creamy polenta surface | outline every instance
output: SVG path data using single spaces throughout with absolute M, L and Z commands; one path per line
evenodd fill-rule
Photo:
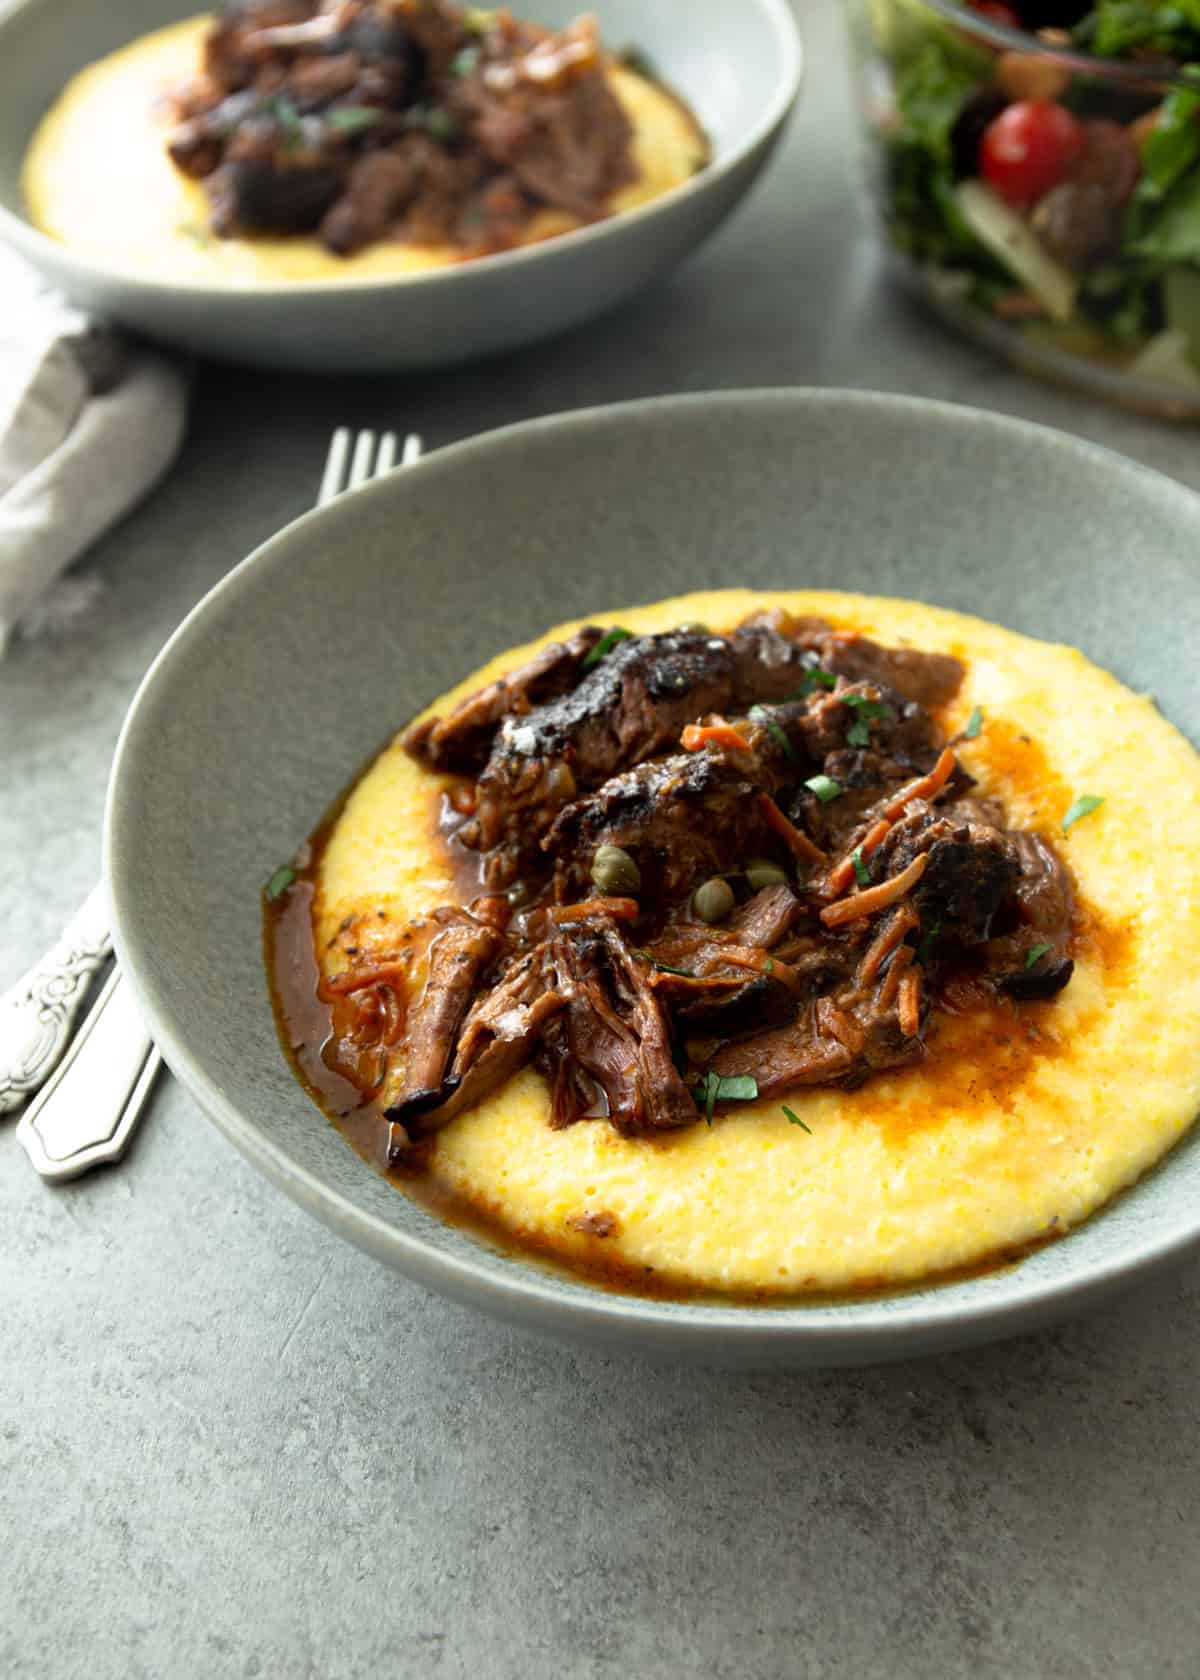
M 699 620 L 723 631 L 770 605 L 820 617 L 888 643 L 956 655 L 967 675 L 944 726 L 955 730 L 980 706 L 984 728 L 956 750 L 984 794 L 1003 800 L 1010 822 L 1054 836 L 1076 879 L 1082 913 L 1073 980 L 1054 1001 L 937 1020 L 924 1064 L 876 1077 L 857 1090 L 798 1089 L 784 1100 L 807 1129 L 788 1121 L 778 1100 L 748 1104 L 665 1138 L 623 1138 L 604 1120 L 551 1130 L 547 1084 L 529 1068 L 431 1140 L 428 1172 L 462 1204 L 487 1215 L 515 1239 L 575 1262 L 604 1261 L 671 1287 L 772 1295 L 899 1285 L 969 1266 L 1071 1228 L 1140 1176 L 1190 1128 L 1200 1104 L 1200 758 L 1147 698 L 1136 696 L 1073 649 L 1032 641 L 976 619 L 905 601 L 840 594 L 725 591 L 602 615 L 641 634 Z M 449 780 L 419 765 L 395 742 L 353 790 L 322 852 L 314 905 L 315 948 L 328 974 L 345 965 L 336 935 L 349 918 L 384 949 L 399 927 L 457 894 L 435 819 Z M 505 651 L 429 708 L 438 713 L 522 661 L 530 648 Z M 1081 791 L 1104 797 L 1104 805 L 1061 836 L 1062 818 Z
M 208 231 L 209 206 L 204 186 L 175 169 L 164 147 L 170 123 L 163 105 L 163 94 L 196 72 L 210 17 L 200 16 L 154 32 L 94 64 L 73 78 L 36 130 L 23 167 L 22 188 L 30 219 L 39 229 L 95 262 L 162 280 L 250 287 L 288 282 L 369 280 L 418 274 L 464 261 L 464 252 L 454 246 L 422 246 L 386 240 L 345 257 L 334 255 L 312 236 L 219 239 Z M 691 178 L 708 159 L 707 141 L 683 105 L 643 76 L 615 64 L 608 69 L 609 82 L 632 123 L 636 179 L 613 195 L 610 210 L 618 214 L 650 202 Z M 579 228 L 581 222 L 561 210 L 543 209 L 530 221 L 525 242 L 532 244 Z

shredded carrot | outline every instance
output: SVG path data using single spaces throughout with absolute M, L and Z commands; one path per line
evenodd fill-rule
M 713 960 L 760 972 L 792 989 L 798 987 L 801 977 L 794 968 L 772 956 L 770 952 L 758 947 L 750 947 L 735 945 L 722 945 Z
M 905 944 L 897 949 L 878 993 L 877 1000 L 878 1006 L 882 1009 L 890 1008 L 896 1001 L 899 989 L 907 972 L 914 960 L 913 948 Z
M 350 969 L 323 982 L 324 987 L 335 996 L 345 996 L 373 985 L 393 985 L 406 983 L 409 972 L 410 963 L 406 960 L 381 963 L 370 968 L 357 970 Z
M 901 979 L 898 991 L 898 1016 L 901 1030 L 908 1039 L 917 1036 L 920 1026 L 920 976 L 916 971 L 910 968 Z
M 944 787 L 956 768 L 956 758 L 952 748 L 946 747 L 929 775 L 917 779 L 901 788 L 884 813 L 885 818 L 894 822 L 899 818 L 910 801 L 917 799 L 930 799 Z
M 628 897 L 598 897 L 566 905 L 554 906 L 549 913 L 556 923 L 566 923 L 586 919 L 593 916 L 607 916 L 620 920 L 634 920 L 640 915 L 640 906 L 636 900 Z
M 1018 290 L 1002 294 L 994 299 L 992 306 L 993 311 L 1000 319 L 1011 320 L 1033 319 L 1045 314 L 1045 305 L 1032 293 Z
M 749 744 L 735 727 L 721 720 L 705 725 L 692 724 L 685 727 L 681 735 L 681 743 L 685 750 L 691 752 L 697 751 L 707 745 L 719 746 L 736 751 L 749 751 Z
M 825 996 L 816 1000 L 815 1017 L 818 1036 L 833 1038 L 854 1056 L 862 1050 L 866 1040 L 865 1032 L 852 1016 L 839 1008 L 830 997 Z
M 829 636 L 830 640 L 843 645 L 849 645 L 861 640 L 863 634 L 860 630 L 847 628 L 832 631 Z
M 888 921 L 864 954 L 856 976 L 857 982 L 864 986 L 870 985 L 876 977 L 885 959 L 903 940 L 909 931 L 918 926 L 920 919 L 916 910 L 912 905 L 902 905 Z
M 502 933 L 507 927 L 512 915 L 512 906 L 508 899 L 501 895 L 486 895 L 471 901 L 470 913 L 478 921 Z
M 759 807 L 768 825 L 785 840 L 795 855 L 813 863 L 823 863 L 827 861 L 826 856 L 806 834 L 792 824 L 769 795 L 763 793 L 759 798 Z
M 821 920 L 826 927 L 839 927 L 853 921 L 873 915 L 906 895 L 920 880 L 928 865 L 928 854 L 922 853 L 899 875 L 850 897 L 841 899 L 821 910 Z
M 854 850 L 837 864 L 828 877 L 827 891 L 830 897 L 838 897 L 847 890 L 855 879 Z M 869 831 L 856 849 L 864 862 L 879 846 L 891 831 L 891 824 L 882 818 Z

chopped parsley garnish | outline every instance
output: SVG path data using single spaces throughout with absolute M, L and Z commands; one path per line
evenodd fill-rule
M 821 803 L 829 803 L 838 798 L 843 791 L 840 783 L 826 775 L 822 774 L 807 780 L 803 785 L 816 796 Z
M 856 881 L 860 887 L 865 887 L 870 884 L 871 878 L 870 870 L 863 858 L 861 845 L 854 849 L 851 855 L 851 861 L 853 865 Z
M 264 111 L 272 116 L 282 131 L 284 137 L 283 148 L 285 152 L 293 152 L 301 148 L 304 142 L 304 126 L 300 114 L 292 100 L 285 94 L 277 94 L 268 99 L 263 106 Z
M 967 723 L 962 732 L 962 738 L 966 740 L 976 740 L 982 731 L 984 713 L 981 706 L 976 705 L 973 709 Z
M 797 755 L 790 740 L 783 728 L 771 715 L 766 708 L 760 705 L 755 705 L 750 709 L 749 716 L 762 724 L 768 735 L 783 751 L 788 760 L 796 761 Z
M 274 902 L 286 892 L 293 884 L 297 878 L 295 869 L 290 866 L 281 866 L 271 877 L 266 888 L 266 893 L 268 900 Z
M 1085 795 L 1076 799 L 1063 817 L 1061 825 L 1061 832 L 1065 835 L 1075 823 L 1092 813 L 1104 804 L 1104 798 L 1100 796 Z
M 811 1129 L 802 1118 L 799 1117 L 791 1108 L 786 1105 L 782 1105 L 782 1112 L 790 1124 L 800 1127 L 809 1135 L 813 1135 Z
M 1051 951 L 1052 947 L 1049 943 L 1038 943 L 1033 946 L 1027 954 L 1024 967 L 1027 971 L 1031 969 Z
M 881 702 L 872 700 L 862 695 L 849 693 L 840 696 L 842 702 L 856 714 L 847 734 L 847 744 L 857 747 L 867 747 L 870 741 L 869 721 L 892 718 L 892 714 L 889 708 Z
M 324 119 L 328 127 L 345 136 L 350 136 L 364 131 L 379 121 L 383 114 L 379 109 L 365 106 L 346 106 L 327 112 Z
M 610 629 L 603 635 L 583 661 L 581 668 L 584 672 L 591 670 L 603 660 L 609 652 L 621 642 L 633 638 L 633 632 L 618 626 Z
M 696 977 L 693 973 L 660 961 L 652 956 L 649 952 L 643 950 L 638 953 L 641 958 L 657 971 L 680 977 L 692 979 Z
M 718 1102 L 737 1101 L 754 1101 L 758 1095 L 757 1080 L 752 1076 L 722 1076 L 710 1071 L 692 1093 L 698 1104 L 702 1104 L 706 1122 L 711 1126 L 715 1106 Z
M 930 960 L 933 946 L 939 936 L 941 929 L 940 921 L 933 924 L 924 934 L 916 949 L 915 960 L 918 965 L 927 966 Z
M 883 703 L 858 694 L 846 693 L 841 696 L 842 703 L 862 717 L 870 720 L 888 718 L 892 716 L 890 709 Z
M 817 688 L 833 689 L 837 682 L 837 676 L 815 665 L 806 670 L 801 686 L 796 690 L 783 697 L 785 703 L 805 698 Z

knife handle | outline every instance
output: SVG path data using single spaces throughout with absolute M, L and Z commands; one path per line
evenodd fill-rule
M 73 1021 L 94 976 L 108 958 L 112 949 L 106 896 L 102 886 L 96 886 L 49 953 L 0 999 L 0 1115 L 15 1109 L 42 1086 L 61 1059 L 70 1038 Z
M 41 1177 L 58 1180 L 71 1178 L 99 1163 L 116 1161 L 125 1151 L 161 1064 L 161 1057 L 141 1019 L 130 987 L 119 970 L 114 971 L 53 1075 L 26 1110 L 17 1126 L 17 1136 Z

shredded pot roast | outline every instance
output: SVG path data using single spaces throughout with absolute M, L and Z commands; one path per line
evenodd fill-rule
M 931 1015 L 1054 996 L 1071 979 L 1074 899 L 1069 872 L 1047 839 L 1009 826 L 999 804 L 979 796 L 934 715 L 961 687 L 962 667 L 947 655 L 883 647 L 857 634 L 772 611 L 724 636 L 697 625 L 646 637 L 589 627 L 404 737 L 409 753 L 460 778 L 444 801 L 443 832 L 479 885 L 470 904 L 447 904 L 404 931 L 394 965 L 349 968 L 333 984 L 364 1043 L 387 1027 L 405 1074 L 388 1110 L 394 1155 L 476 1103 L 530 1061 L 550 1080 L 553 1127 L 605 1116 L 624 1134 L 653 1134 L 692 1124 L 716 1105 L 821 1085 L 849 1086 L 923 1058 Z M 404 976 L 425 970 L 424 984 L 409 993 Z
M 507 9 L 485 11 L 436 0 L 239 0 L 216 18 L 207 37 L 202 71 L 173 94 L 175 123 L 166 145 L 178 169 L 207 185 L 213 231 L 221 236 L 316 234 L 329 250 L 345 255 L 385 238 L 458 246 L 469 256 L 517 245 L 537 211 L 552 206 L 588 222 L 604 215 L 611 194 L 635 178 L 629 121 L 609 85 L 593 19 L 584 17 L 559 34 L 516 20 Z

